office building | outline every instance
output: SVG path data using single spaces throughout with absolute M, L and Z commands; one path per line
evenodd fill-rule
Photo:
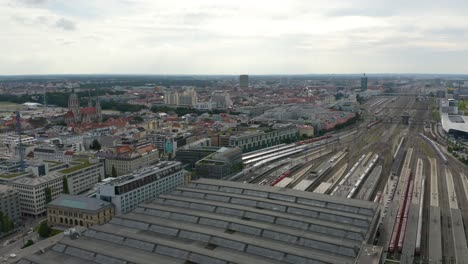
M 26 217 L 36 217 L 43 216 L 46 212 L 46 189 L 49 191 L 51 200 L 56 198 L 63 193 L 63 174 L 57 171 L 55 171 L 43 176 L 24 177 L 17 179 L 11 182 L 11 186 L 19 193 L 21 214 Z
M 46 210 L 46 188 L 50 193 L 51 201 L 63 193 L 64 183 L 64 178 L 66 178 L 69 193 L 74 194 L 78 194 L 84 192 L 94 186 L 104 175 L 103 164 L 95 161 L 81 160 L 70 163 L 66 169 L 67 164 L 59 164 L 55 166 L 62 169 L 52 171 L 49 163 L 45 163 L 29 167 L 30 172 L 12 179 L 9 183 L 19 194 L 20 200 L 20 209 L 23 216 L 37 217 L 45 214 Z
M 149 143 L 140 143 L 135 145 L 123 145 L 112 148 L 102 151 L 97 154 L 98 157 L 104 160 L 105 166 L 105 174 L 108 176 L 120 176 L 126 174 L 135 170 L 155 163 L 159 161 L 159 155 L 158 151 L 155 146 Z M 115 169 L 116 175 L 112 175 L 113 168 Z
M 91 227 L 75 240 L 65 237 L 47 249 L 25 256 L 20 263 L 146 263 L 223 263 L 268 264 L 291 263 L 328 263 L 337 264 L 374 263 L 373 259 L 381 257 L 372 250 L 368 250 L 375 237 L 375 231 L 379 221 L 380 208 L 377 203 L 276 187 L 217 180 L 199 179 L 184 187 L 177 188 L 168 194 L 160 196 L 151 202 L 139 205 L 130 213 L 115 217 L 107 224 Z
M 176 105 L 183 106 L 187 106 L 192 107 L 196 105 L 198 100 L 198 97 L 196 91 L 195 92 L 194 88 L 187 88 L 182 92 L 178 94 L 178 104 Z
M 231 107 L 232 107 L 233 103 L 228 92 L 224 91 L 214 91 L 211 96 L 210 103 L 212 107 L 212 108 L 223 109 L 227 109 Z
M 180 162 L 171 161 L 173 162 L 162 162 L 152 166 L 146 167 L 115 179 L 99 186 L 96 197 L 102 200 L 114 203 L 116 216 L 130 211 L 140 204 L 157 197 L 158 195 L 169 192 L 175 188 L 184 184 L 185 176 Z
M 242 88 L 248 88 L 249 86 L 249 76 L 247 75 L 240 75 L 239 78 L 239 87 Z
M 53 226 L 57 225 L 67 227 L 81 226 L 86 227 L 97 225 L 101 225 L 110 221 L 115 213 L 113 204 L 94 198 L 82 196 L 62 194 L 56 199 L 51 202 L 47 205 L 47 211 L 48 225 Z
M 368 79 L 366 75 L 364 74 L 363 78 L 362 76 L 361 79 L 361 91 L 367 91 L 368 83 Z
M 19 196 L 18 192 L 11 187 L 9 186 L 4 185 L 0 185 L 0 212 L 1 212 L 9 217 L 9 219 L 16 223 L 20 220 L 20 214 L 21 216 L 20 207 Z
M 80 194 L 88 190 L 101 180 L 105 178 L 104 167 L 104 163 L 97 160 L 94 160 L 91 162 L 87 160 L 72 162 L 70 167 L 66 169 L 60 171 L 67 180 L 69 192 L 71 194 Z
M 209 155 L 195 163 L 196 178 L 225 179 L 230 176 L 241 171 L 243 167 L 242 158 L 242 150 L 238 147 L 230 148 L 222 147 L 214 153 Z
M 176 91 L 166 91 L 164 94 L 164 98 L 166 106 L 167 105 L 178 105 L 179 101 L 178 94 Z

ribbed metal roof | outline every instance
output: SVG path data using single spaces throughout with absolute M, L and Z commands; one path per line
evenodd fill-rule
M 368 242 L 377 220 L 378 206 L 373 203 L 281 188 L 209 179 L 200 179 L 140 206 L 128 214 L 116 217 L 108 224 L 90 227 L 77 241 L 65 238 L 43 254 L 24 258 L 22 263 L 57 263 L 55 259 L 59 259 L 64 263 L 81 259 L 86 263 L 263 263 L 353 263 L 358 255 L 363 242 Z

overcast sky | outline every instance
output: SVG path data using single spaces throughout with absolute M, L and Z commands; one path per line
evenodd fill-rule
M 11 74 L 122 73 L 161 74 L 241 74 L 360 73 L 468 73 L 468 0 L 434 0 L 278 0 L 54 0 L 0 0 L 0 75 Z

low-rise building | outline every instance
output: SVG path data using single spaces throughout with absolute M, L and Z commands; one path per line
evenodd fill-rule
M 242 159 L 242 152 L 239 147 L 232 148 L 228 148 L 222 147 L 214 153 L 207 156 L 199 161 L 195 165 L 196 177 L 201 178 L 224 179 L 242 170 L 243 166 Z
M 96 197 L 102 200 L 113 203 L 115 207 L 115 213 L 118 215 L 129 212 L 137 206 L 142 203 L 155 198 L 159 195 L 170 191 L 184 184 L 185 175 L 180 162 L 172 161 L 170 162 L 161 162 L 156 165 L 143 168 L 100 185 L 97 190 Z
M 99 158 L 104 159 L 105 165 L 105 174 L 109 176 L 120 176 L 128 173 L 140 168 L 148 166 L 157 163 L 159 160 L 159 155 L 158 151 L 154 145 L 148 143 L 144 143 L 133 146 L 129 145 L 118 146 L 99 153 L 97 155 Z M 112 175 L 113 168 L 115 169 L 116 175 Z
M 0 212 L 1 212 L 9 217 L 9 219 L 16 223 L 19 221 L 20 217 L 20 209 L 19 196 L 18 192 L 11 187 L 9 186 L 4 185 L 0 185 Z
M 56 225 L 69 227 L 78 226 L 88 227 L 96 225 L 101 225 L 110 221 L 115 213 L 113 204 L 99 199 L 82 196 L 62 194 L 56 199 L 49 203 L 47 207 L 48 224 L 52 226 Z

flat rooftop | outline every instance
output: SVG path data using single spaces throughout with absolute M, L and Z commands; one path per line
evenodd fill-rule
M 71 209 L 74 209 L 90 211 L 95 211 L 107 207 L 112 206 L 112 204 L 108 202 L 95 198 L 92 198 L 84 196 L 74 195 L 62 194 L 57 198 L 48 204 L 48 205 Z
M 90 227 L 77 239 L 64 238 L 43 253 L 39 252 L 24 257 L 20 263 L 153 263 L 254 263 L 258 264 L 291 263 L 355 263 L 359 256 L 367 252 L 366 242 L 372 238 L 372 232 L 378 220 L 378 205 L 374 203 L 282 188 L 208 179 L 200 179 L 157 198 L 153 201 L 141 204 L 130 213 L 115 217 L 107 224 Z

